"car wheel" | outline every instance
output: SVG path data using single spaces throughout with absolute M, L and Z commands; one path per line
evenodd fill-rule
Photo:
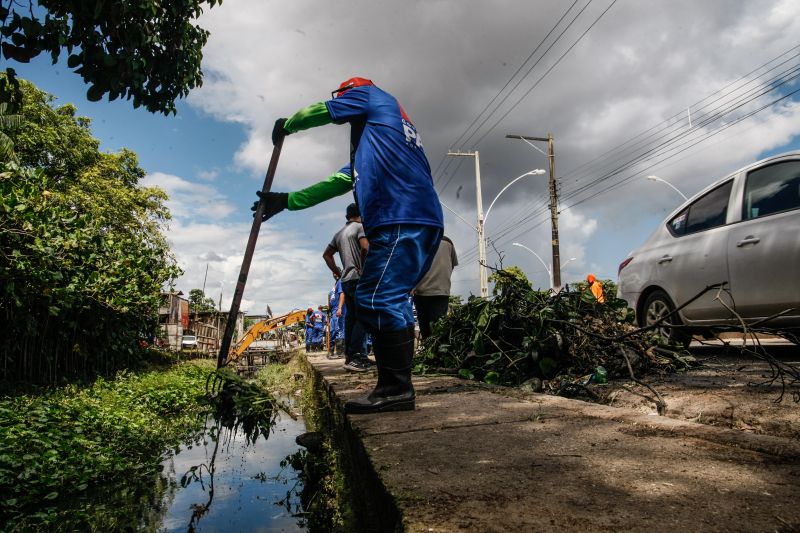
M 643 305 L 643 311 L 640 323 L 642 327 L 650 326 L 671 313 L 675 310 L 675 306 L 669 296 L 664 291 L 658 290 L 649 294 Z M 692 336 L 686 329 L 669 327 L 673 325 L 681 325 L 680 318 L 674 314 L 671 318 L 663 322 L 655 329 L 657 333 L 675 343 L 685 347 L 691 342 Z

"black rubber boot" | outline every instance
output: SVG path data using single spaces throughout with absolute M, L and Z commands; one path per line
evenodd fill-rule
M 373 344 L 378 372 L 378 381 L 374 390 L 366 397 L 346 402 L 344 412 L 356 414 L 411 410 L 415 410 L 415 393 L 411 380 L 411 373 L 414 344 L 413 335 L 415 331 L 411 328 L 392 332 L 382 332 L 374 335 L 374 340 Z

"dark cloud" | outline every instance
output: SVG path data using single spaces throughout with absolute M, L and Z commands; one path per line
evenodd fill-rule
M 555 137 L 557 175 L 561 176 L 562 205 L 581 224 L 596 224 L 594 234 L 576 231 L 573 244 L 586 257 L 572 265 L 611 278 L 625 253 L 639 244 L 676 200 L 640 175 L 661 174 L 690 194 L 724 174 L 791 140 L 800 130 L 796 107 L 768 109 L 729 131 L 669 158 L 658 156 L 609 177 L 601 185 L 580 189 L 660 142 L 656 139 L 627 154 L 615 148 L 639 133 L 657 125 L 791 47 L 800 33 L 800 4 L 793 1 L 676 0 L 667 2 L 618 1 L 556 66 L 552 66 L 612 2 L 608 0 L 579 0 L 539 51 L 543 52 L 580 9 L 586 9 L 512 94 L 468 141 L 461 135 L 531 53 L 572 3 L 547 1 L 469 1 L 455 0 L 399 2 L 341 1 L 332 9 L 322 9 L 314 2 L 270 2 L 251 0 L 211 10 L 202 22 L 213 34 L 205 53 L 206 85 L 189 100 L 221 118 L 246 124 L 251 136 L 236 160 L 255 169 L 262 164 L 273 119 L 326 97 L 340 81 L 354 75 L 367 76 L 399 98 L 420 130 L 443 201 L 471 221 L 474 217 L 474 166 L 466 160 L 447 162 L 447 149 L 480 150 L 485 205 L 513 178 L 533 168 L 547 168 L 546 158 L 528 145 L 503 138 L 508 133 Z M 506 264 L 530 259 L 509 244 L 516 237 L 547 254 L 550 232 L 544 207 L 547 197 L 546 176 L 522 180 L 497 203 L 489 236 L 507 226 L 514 229 L 496 240 L 507 253 Z M 308 183 L 339 167 L 347 156 L 347 128 L 327 127 L 290 138 L 281 166 L 293 185 Z M 467 254 L 474 243 L 469 228 L 448 214 L 457 246 Z M 607 186 L 627 178 L 630 184 L 599 195 Z M 689 128 L 682 115 L 673 121 L 677 133 Z M 700 136 L 687 137 L 690 147 Z

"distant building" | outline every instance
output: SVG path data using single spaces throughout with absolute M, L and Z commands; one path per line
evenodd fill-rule
M 229 311 L 204 311 L 190 314 L 190 333 L 196 335 L 198 343 L 198 349 L 204 353 L 213 354 L 218 353 L 222 335 L 224 334 L 229 314 Z M 244 333 L 244 327 L 245 317 L 244 313 L 240 311 L 237 316 L 232 342 L 236 342 Z
M 159 310 L 159 322 L 158 345 L 165 348 L 176 351 L 180 350 L 184 335 L 195 335 L 197 339 L 197 349 L 208 354 L 213 354 L 218 351 L 222 334 L 224 333 L 228 318 L 228 312 L 211 311 L 199 312 L 190 312 L 189 301 L 183 297 L 183 292 L 162 292 Z M 244 312 L 238 312 L 233 338 L 234 342 L 244 334 Z
M 159 321 L 158 344 L 162 347 L 176 351 L 180 350 L 181 344 L 185 330 L 189 330 L 189 303 L 187 299 L 183 297 L 183 292 L 162 292 L 160 296 L 161 299 L 159 307 Z

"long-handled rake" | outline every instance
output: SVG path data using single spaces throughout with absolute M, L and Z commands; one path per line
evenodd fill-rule
M 259 232 L 265 207 L 264 194 L 258 204 L 252 225 L 230 309 L 217 360 L 217 369 L 222 368 L 226 364 L 239 310 Z M 262 193 L 270 192 L 281 151 L 284 138 L 282 135 L 274 146 L 262 189 Z

